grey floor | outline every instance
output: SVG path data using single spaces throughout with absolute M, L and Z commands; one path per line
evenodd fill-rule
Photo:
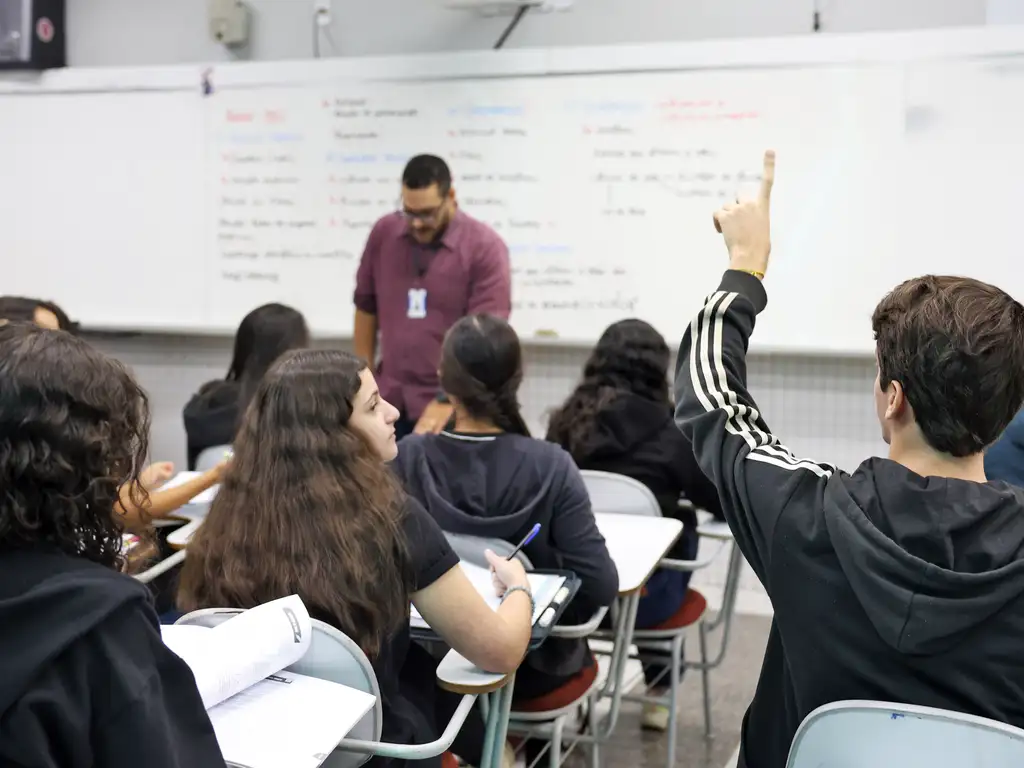
M 738 745 L 741 720 L 755 689 L 770 625 L 770 618 L 736 615 L 725 660 L 711 675 L 712 715 L 714 734 L 710 740 L 705 738 L 700 678 L 699 673 L 688 672 L 682 684 L 676 766 L 683 768 L 725 768 Z M 614 738 L 603 750 L 603 766 L 619 768 L 663 768 L 667 762 L 663 736 L 642 731 L 639 726 L 639 706 L 626 704 L 623 708 Z M 709 649 L 713 652 L 718 646 L 719 633 L 710 635 Z M 573 755 L 571 766 L 586 765 L 581 756 Z

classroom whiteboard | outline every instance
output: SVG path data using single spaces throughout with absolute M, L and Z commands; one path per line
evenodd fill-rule
M 450 161 L 460 207 L 498 230 L 509 246 L 513 272 L 513 323 L 522 336 L 589 345 L 611 321 L 632 316 L 648 319 L 674 344 L 719 277 L 727 258 L 710 216 L 721 203 L 757 187 L 764 147 L 778 150 L 768 310 L 759 319 L 755 347 L 792 352 L 870 353 L 870 310 L 896 280 L 926 272 L 968 273 L 1015 289 L 1011 203 L 1024 197 L 1020 58 L 983 55 L 834 61 L 820 52 L 801 63 L 800 42 L 790 43 L 786 63 L 690 66 L 681 71 L 591 72 L 579 67 L 532 61 L 482 78 L 478 55 L 471 73 L 445 72 L 438 56 L 400 76 L 398 60 L 346 65 L 345 76 L 333 77 L 338 63 L 285 64 L 270 78 L 266 65 L 231 65 L 213 79 L 218 86 L 206 97 L 194 83 L 196 72 L 124 73 L 125 81 L 157 79 L 167 87 L 118 91 L 118 72 L 104 72 L 104 87 L 81 93 L 23 89 L 0 94 L 0 163 L 18 183 L 0 184 L 0 215 L 5 251 L 19 255 L 5 273 L 3 291 L 54 297 L 89 327 L 231 333 L 244 313 L 266 301 L 282 301 L 300 307 L 319 334 L 350 334 L 355 270 L 369 230 L 378 217 L 397 208 L 401 168 L 413 153 L 434 152 Z M 606 56 L 597 48 L 586 57 L 607 69 Z M 977 219 L 994 207 L 1001 213 L 979 228 Z
M 446 82 L 334 88 L 314 87 L 222 92 L 209 100 L 211 149 L 207 185 L 213 226 L 208 278 L 213 322 L 227 324 L 255 305 L 274 299 L 304 307 L 315 327 L 348 330 L 356 264 L 374 221 L 398 206 L 398 179 L 409 156 L 426 150 L 450 159 L 460 206 L 496 229 L 508 244 L 512 264 L 514 322 L 521 335 L 554 334 L 563 339 L 590 340 L 609 323 L 626 316 L 642 316 L 676 339 L 727 263 L 719 238 L 710 224 L 714 208 L 759 183 L 762 148 L 774 145 L 780 156 L 778 249 L 820 252 L 835 238 L 851 256 L 867 245 L 870 233 L 849 224 L 873 218 L 879 199 L 866 185 L 865 170 L 877 167 L 871 153 L 896 129 L 873 118 L 882 110 L 862 108 L 867 100 L 899 96 L 880 72 L 838 69 L 776 72 L 717 72 L 504 79 L 488 83 Z M 763 336 L 783 344 L 791 326 L 833 300 L 820 294 L 795 306 L 784 297 Z M 826 263 L 803 265 L 804 277 L 831 274 Z M 832 190 L 829 211 L 815 204 L 823 187 Z M 825 329 L 845 343 L 843 317 Z M 808 93 L 831 95 L 807 104 Z

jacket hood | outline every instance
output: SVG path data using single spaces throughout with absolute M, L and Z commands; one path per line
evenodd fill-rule
M 225 436 L 233 436 L 237 425 L 240 387 L 237 382 L 220 380 L 207 383 L 189 401 L 183 411 L 184 424 L 190 442 L 194 444 L 213 445 L 231 442 L 231 437 L 225 440 Z
M 895 650 L 912 655 L 930 655 L 950 649 L 1024 592 L 1024 492 L 999 482 L 981 483 L 918 475 L 888 459 L 870 459 L 852 476 L 833 475 L 825 489 L 824 521 L 842 569 L 859 602 L 882 639 Z
M 123 605 L 133 600 L 148 601 L 146 588 L 131 578 L 99 565 L 58 553 L 0 552 L 0 692 L 0 717 L 19 700 L 44 668 Z M 40 581 L 37 577 L 43 559 L 48 576 Z
M 592 432 L 578 458 L 582 461 L 599 461 L 608 457 L 619 457 L 636 447 L 648 441 L 673 419 L 672 407 L 667 403 L 658 403 L 629 392 L 622 392 L 596 415 Z
M 549 508 L 555 484 L 562 482 L 571 459 L 560 447 L 531 438 L 510 434 L 481 436 L 443 433 L 437 435 L 414 435 L 401 440 L 396 465 L 411 493 L 419 499 L 442 528 L 459 530 L 470 535 L 508 539 L 534 520 L 548 520 L 551 512 Z

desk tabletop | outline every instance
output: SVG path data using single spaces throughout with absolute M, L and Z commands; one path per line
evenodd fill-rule
M 656 568 L 660 560 L 664 558 L 682 532 L 683 526 L 681 521 L 666 517 L 605 513 L 596 513 L 595 518 L 599 529 L 606 541 L 610 555 L 615 563 L 619 574 L 619 595 L 626 595 L 641 589 Z
M 193 520 L 169 534 L 167 538 L 168 545 L 173 549 L 178 550 L 186 548 L 192 536 L 203 523 L 203 518 Z
M 436 677 L 440 687 L 453 693 L 483 695 L 502 688 L 508 681 L 509 675 L 490 673 L 485 672 L 451 649 L 438 666 L 436 672 Z

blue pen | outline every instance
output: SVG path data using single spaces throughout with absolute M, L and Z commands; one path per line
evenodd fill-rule
M 541 528 L 541 523 L 536 523 L 508 557 L 506 559 L 510 561 L 519 553 L 521 549 L 530 543 L 536 536 Z

